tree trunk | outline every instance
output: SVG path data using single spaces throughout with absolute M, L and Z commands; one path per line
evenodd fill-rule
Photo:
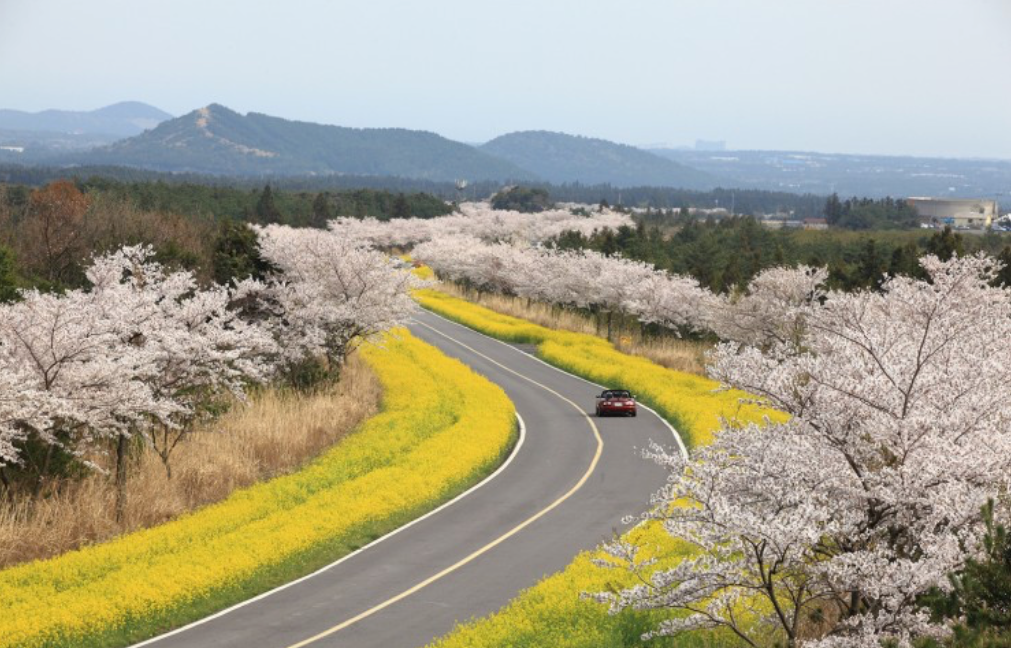
M 54 450 L 54 446 L 51 443 L 47 448 L 42 465 L 37 473 L 32 495 L 33 500 L 37 500 L 41 496 L 44 480 L 44 478 L 48 473 L 49 466 L 51 462 L 52 454 Z
M 608 311 L 607 316 L 607 340 L 612 342 L 612 325 L 613 313 L 610 311 Z
M 10 481 L 6 471 L 6 466 L 0 466 L 0 482 L 4 487 L 6 491 L 10 492 L 12 489 Z
M 127 493 L 126 487 L 127 483 L 127 462 L 128 438 L 125 434 L 120 434 L 117 441 L 116 456 L 116 471 L 115 484 L 116 488 L 115 515 L 116 522 L 121 523 L 124 519 L 126 503 Z
M 172 472 L 169 459 L 167 451 L 165 455 L 160 455 L 166 474 L 167 480 L 171 481 L 172 477 Z

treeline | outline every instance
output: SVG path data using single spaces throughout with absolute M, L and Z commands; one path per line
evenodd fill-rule
M 612 206 L 636 207 L 670 211 L 685 208 L 716 209 L 723 208 L 736 215 L 788 214 L 793 218 L 820 218 L 824 210 L 825 197 L 820 195 L 791 193 L 751 189 L 719 188 L 709 191 L 679 189 L 662 187 L 632 187 L 621 188 L 608 185 L 596 185 L 590 186 L 577 184 L 547 186 L 553 199 L 560 202 L 583 202 L 596 204 L 603 201 Z
M 775 266 L 804 264 L 829 268 L 829 287 L 846 290 L 879 286 L 885 275 L 923 276 L 917 259 L 925 254 L 934 254 L 944 259 L 981 250 L 1011 263 L 1011 240 L 995 233 L 966 237 L 949 229 L 927 233 L 921 230 L 861 232 L 833 230 L 771 230 L 750 216 L 705 220 L 685 218 L 672 234 L 640 220 L 637 227 L 621 227 L 615 232 L 607 231 L 589 236 L 571 232 L 556 238 L 551 244 L 561 248 L 586 248 L 648 262 L 675 273 L 692 275 L 705 287 L 717 292 L 727 292 L 745 287 L 760 271 Z M 1001 272 L 1001 280 L 1011 285 L 1011 268 Z
M 555 207 L 547 190 L 541 189 L 516 186 L 506 188 L 492 196 L 490 203 L 492 208 L 498 210 L 509 210 L 527 213 L 537 213 Z
M 887 197 L 879 200 L 855 197 L 841 201 L 837 194 L 832 194 L 826 201 L 824 215 L 829 225 L 852 230 L 908 229 L 919 227 L 920 221 L 917 210 L 904 200 Z
M 448 201 L 488 199 L 502 188 L 502 183 L 494 181 L 475 181 L 461 189 L 455 183 L 386 176 L 329 175 L 236 177 L 181 173 L 166 173 L 126 167 L 91 166 L 68 168 L 0 164 L 0 182 L 39 186 L 58 179 L 72 177 L 84 183 L 93 178 L 104 178 L 123 183 L 153 183 L 199 185 L 254 190 L 268 183 L 275 190 L 312 193 L 362 189 L 402 193 L 426 193 Z M 619 187 L 608 184 L 589 185 L 578 183 L 553 184 L 526 181 L 522 187 L 547 191 L 553 201 L 598 204 L 602 202 L 615 206 L 663 209 L 677 209 L 684 207 L 732 209 L 735 214 L 754 215 L 776 213 L 792 214 L 796 218 L 820 217 L 824 214 L 825 196 L 753 189 L 720 188 L 710 191 L 690 190 L 667 187 Z
M 835 193 L 825 199 L 811 196 L 812 202 L 804 202 L 804 208 L 801 212 L 779 208 L 775 210 L 767 211 L 746 203 L 743 209 L 732 203 L 722 205 L 732 215 L 746 215 L 775 214 L 779 217 L 789 220 L 824 217 L 829 225 L 842 229 L 857 230 L 880 230 L 913 229 L 920 227 L 918 211 L 904 200 L 888 197 L 881 199 L 862 198 L 854 197 L 843 200 Z M 650 208 L 637 214 L 637 218 L 651 225 L 679 227 L 692 218 L 688 211 L 688 205 L 677 208 Z M 820 211 L 813 211 L 818 201 L 822 201 Z M 720 206 L 716 200 L 710 206 Z M 701 205 L 690 205 L 697 208 Z
M 453 207 L 430 193 L 397 193 L 368 189 L 317 192 L 278 190 L 269 184 L 250 189 L 189 183 L 143 182 L 124 182 L 97 177 L 74 182 L 81 193 L 100 194 L 111 199 L 128 201 L 145 211 L 159 211 L 219 220 L 227 218 L 263 224 L 278 223 L 299 226 L 324 227 L 327 220 L 336 216 L 371 217 L 386 219 L 412 216 L 426 218 L 452 213 Z M 25 205 L 33 188 L 26 185 L 11 185 L 7 187 L 8 200 L 13 206 Z
M 312 192 L 366 189 L 408 193 L 422 192 L 452 199 L 456 192 L 455 183 L 392 176 L 335 174 L 327 175 L 281 176 L 268 174 L 253 176 L 212 175 L 188 172 L 165 172 L 134 167 L 95 165 L 86 165 L 70 167 L 58 166 L 29 166 L 21 164 L 0 164 L 0 182 L 11 184 L 43 185 L 56 180 L 69 178 L 79 182 L 95 178 L 101 178 L 126 183 L 162 182 L 168 184 L 189 184 L 254 189 L 268 184 L 277 189 Z
M 371 216 L 382 219 L 416 216 L 427 218 L 452 212 L 452 206 L 429 194 L 403 194 L 365 189 L 343 192 L 299 192 L 275 190 L 269 186 L 253 190 L 192 184 L 172 184 L 160 182 L 122 182 L 97 178 L 80 182 L 61 180 L 39 187 L 0 184 L 0 300 L 14 299 L 17 288 L 37 288 L 56 291 L 84 286 L 84 268 L 91 257 L 126 245 L 147 244 L 154 248 L 157 262 L 191 271 L 202 281 L 226 284 L 233 279 L 262 274 L 266 267 L 257 255 L 256 236 L 247 223 L 322 227 L 335 216 Z

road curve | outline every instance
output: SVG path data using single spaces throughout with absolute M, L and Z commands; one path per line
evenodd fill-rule
M 491 339 L 429 313 L 421 313 L 411 333 L 473 368 L 506 391 L 526 425 L 526 437 L 509 464 L 487 483 L 451 505 L 318 574 L 176 632 L 136 645 L 160 648 L 234 647 L 239 648 L 331 648 L 417 648 L 450 631 L 456 622 L 493 612 L 544 576 L 564 568 L 577 553 L 610 537 L 624 515 L 641 511 L 664 480 L 663 470 L 641 459 L 638 451 L 653 440 L 672 445 L 671 431 L 657 416 L 642 410 L 637 418 L 592 419 L 595 386 L 552 368 L 514 347 Z

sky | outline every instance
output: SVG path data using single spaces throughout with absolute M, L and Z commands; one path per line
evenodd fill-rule
M 692 145 L 697 139 L 726 140 L 728 148 L 798 150 L 845 153 L 1011 158 L 1011 0 L 514 0 L 508 3 L 473 0 L 283 0 L 0 0 L 0 107 L 35 111 L 49 108 L 92 109 L 124 100 L 145 101 L 177 116 L 211 103 L 293 119 L 357 127 L 400 127 L 433 131 L 456 140 L 477 143 L 517 130 L 553 130 L 638 145 Z

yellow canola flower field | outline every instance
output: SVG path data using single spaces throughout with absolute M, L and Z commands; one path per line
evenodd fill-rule
M 385 388 L 381 411 L 356 432 L 298 472 L 238 491 L 222 502 L 162 525 L 57 557 L 0 571 L 0 647 L 100 646 L 126 643 L 206 613 L 208 599 L 220 607 L 251 595 L 271 581 L 263 575 L 294 564 L 305 572 L 348 551 L 354 538 L 390 528 L 460 492 L 500 463 L 516 440 L 515 409 L 501 389 L 403 330 L 375 345 L 361 348 Z
M 607 341 L 591 335 L 550 329 L 491 310 L 434 290 L 417 291 L 414 296 L 424 308 L 503 341 L 537 344 L 538 356 L 551 364 L 608 387 L 630 389 L 674 425 L 689 446 L 708 444 L 724 418 L 739 423 L 786 419 L 782 413 L 739 402 L 748 395 L 738 391 L 718 391 L 719 384 L 705 378 L 664 368 L 647 360 L 619 352 Z M 581 597 L 584 592 L 612 591 L 637 584 L 626 571 L 602 569 L 591 561 L 605 556 L 592 551 L 580 554 L 569 566 L 521 593 L 498 613 L 460 625 L 449 634 L 431 644 L 430 648 L 608 648 L 641 645 L 640 634 L 655 628 L 664 616 L 654 612 L 626 612 L 610 617 L 604 605 Z M 692 548 L 668 535 L 658 523 L 652 522 L 631 529 L 625 537 L 645 550 L 639 557 L 657 557 L 657 568 L 670 567 L 691 554 Z M 733 643 L 732 638 L 717 632 L 698 632 L 687 635 L 653 640 L 649 646 L 710 647 Z

